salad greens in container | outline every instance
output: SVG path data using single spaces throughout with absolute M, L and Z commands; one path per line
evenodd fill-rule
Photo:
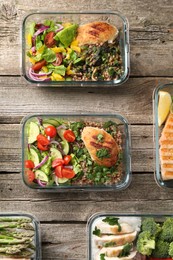
M 40 232 L 39 221 L 32 215 L 24 213 L 0 213 L 0 259 L 21 259 L 40 260 L 42 259 L 41 254 L 41 245 Z
M 88 239 L 88 260 L 128 260 L 132 259 L 137 260 L 171 260 L 173 257 L 173 215 L 155 214 L 118 214 L 111 212 L 113 213 L 98 213 L 94 215 L 89 219 L 87 227 Z
M 172 131 L 173 127 L 173 102 L 172 104 L 173 96 L 173 82 L 168 84 L 160 85 L 155 89 L 154 94 L 154 98 L 153 102 L 154 106 L 154 131 L 155 135 L 154 139 L 155 145 L 155 179 L 157 183 L 160 187 L 173 188 L 173 155 L 172 157 L 173 151 L 173 135 Z
M 121 115 L 93 114 L 94 115 L 84 114 L 80 115 L 76 114 L 71 114 L 67 115 L 63 114 L 33 115 L 25 117 L 22 123 L 22 175 L 24 183 L 29 187 L 33 189 L 48 191 L 83 190 L 121 190 L 127 188 L 131 180 L 131 166 L 130 143 L 130 136 L 128 123 Z
M 129 75 L 129 35 L 128 21 L 124 16 L 117 12 L 100 11 L 92 12 L 87 11 L 85 12 L 43 12 L 32 13 L 26 16 L 23 21 L 22 28 L 22 73 L 24 77 L 28 82 L 43 86 L 87 86 L 118 85 L 126 81 Z

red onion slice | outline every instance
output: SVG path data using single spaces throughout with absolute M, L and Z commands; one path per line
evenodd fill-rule
M 37 118 L 39 125 L 41 125 L 42 127 L 43 122 L 42 118 L 38 117 Z
M 36 77 L 46 76 L 51 74 L 52 72 L 51 71 L 47 73 L 43 72 L 45 73 L 35 73 L 32 69 L 31 67 L 31 71 L 30 71 L 33 76 Z
M 38 78 L 41 77 L 41 74 L 37 74 L 37 76 L 35 76 L 32 74 L 32 70 L 30 67 L 29 71 L 29 75 L 32 80 L 37 81 L 49 81 L 52 79 L 50 78 L 46 78 L 44 79 Z M 38 76 L 38 75 L 39 75 L 40 76 Z M 44 76 L 45 76 L 45 75 L 44 74 Z
M 61 125 L 56 128 L 57 130 L 57 131 L 61 129 L 66 129 L 66 126 L 62 124 L 63 125 Z
M 37 182 L 41 187 L 45 187 L 47 184 L 47 183 L 42 181 L 38 179 L 37 178 Z
M 51 139 L 50 144 L 55 144 L 60 145 L 60 143 L 58 141 L 52 140 Z
M 38 169 L 39 168 L 44 164 L 46 164 L 44 163 L 48 160 L 49 156 L 45 156 L 43 160 L 36 166 L 35 165 L 34 169 Z
M 54 180 L 57 186 L 59 186 L 58 179 L 58 178 L 55 174 L 54 179 Z
M 55 30 L 56 33 L 64 29 L 64 27 L 60 24 L 55 24 L 60 27 Z

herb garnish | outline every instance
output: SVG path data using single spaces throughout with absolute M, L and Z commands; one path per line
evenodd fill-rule
M 105 242 L 104 247 L 112 247 L 116 246 L 116 243 L 112 241 L 106 243 Z
M 98 134 L 97 137 L 97 141 L 99 142 L 103 142 L 104 140 L 102 139 L 104 139 L 102 134 Z
M 126 243 L 123 248 L 121 252 L 118 256 L 119 257 L 125 257 L 129 255 L 130 253 L 131 247 L 132 249 L 132 244 Z
M 118 221 L 119 219 L 120 218 L 110 217 L 106 217 L 106 218 L 102 220 L 102 221 L 107 223 L 112 226 L 115 225 L 119 226 L 118 227 L 118 231 L 120 232 L 121 231 L 121 227 Z
M 96 225 L 94 232 L 93 230 L 93 234 L 99 237 L 101 236 L 101 232 L 100 229 L 96 228 L 98 227 Z
M 106 158 L 110 158 L 110 153 L 108 149 L 104 148 L 103 148 L 99 150 L 97 150 L 96 155 L 97 157 L 101 159 Z
M 100 260 L 105 260 L 105 256 L 107 255 L 103 254 L 100 254 Z

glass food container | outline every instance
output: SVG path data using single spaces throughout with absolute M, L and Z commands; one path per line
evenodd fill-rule
M 19 259 L 20 258 L 24 259 L 37 260 L 42 260 L 41 249 L 40 223 L 39 222 L 33 215 L 25 213 L 7 213 L 3 212 L 5 213 L 0 213 L 0 219 L 1 223 L 4 227 L 1 231 L 1 235 L 4 235 L 3 242 L 1 243 L 6 243 L 5 240 L 9 238 L 11 242 L 8 246 L 8 252 L 3 252 L 1 251 L 0 255 L 0 259 L 11 259 L 15 258 Z M 10 254 L 10 250 L 15 251 L 17 246 L 20 251 L 16 251 L 16 254 Z M 13 239 L 16 240 L 12 244 Z
M 129 28 L 127 19 L 123 15 L 118 12 L 110 11 L 102 11 L 66 12 L 38 12 L 32 13 L 26 16 L 23 21 L 22 26 L 22 74 L 29 83 L 33 83 L 39 86 L 63 86 L 67 87 L 72 86 L 79 86 L 83 87 L 88 86 L 108 86 L 110 85 L 115 86 L 124 83 L 128 79 L 130 66 L 129 63 Z M 37 55 L 36 60 L 42 59 L 39 56 L 41 52 L 39 48 L 41 46 L 38 40 L 37 42 L 37 52 L 31 48 L 33 40 L 29 34 L 31 32 L 30 25 L 34 22 L 38 24 L 42 23 L 47 20 L 52 20 L 59 24 L 59 26 L 62 24 L 72 23 L 76 23 L 77 25 L 81 25 L 92 22 L 99 21 L 103 21 L 108 23 L 114 26 L 118 29 L 119 38 L 117 38 L 121 55 L 122 71 L 120 76 L 118 76 L 112 80 L 95 80 L 95 77 L 93 80 L 87 81 L 81 79 L 73 80 L 68 76 L 64 82 L 61 76 L 53 77 L 51 81 L 47 80 L 42 80 L 42 78 L 34 78 L 35 74 L 31 76 L 30 69 L 32 64 L 31 61 L 34 63 L 34 61 L 27 56 L 31 56 L 31 52 L 35 51 L 34 55 Z M 84 66 L 79 73 L 83 73 L 85 71 Z M 100 59 L 100 65 L 103 61 L 103 55 L 101 55 L 102 62 Z M 64 53 L 72 52 L 66 49 Z M 66 54 L 62 54 L 68 61 Z M 117 60 L 120 59 L 116 57 Z M 75 50 L 76 52 L 76 49 L 72 47 Z M 77 62 L 75 59 L 75 63 Z M 69 71 L 68 74 L 70 75 Z
M 169 164 L 171 169 L 171 160 L 172 156 L 171 145 L 171 134 L 167 133 L 170 135 L 170 139 L 166 140 L 166 144 L 161 147 L 161 146 L 159 141 L 163 132 L 166 120 L 165 121 L 160 127 L 158 121 L 159 120 L 158 111 L 159 97 L 159 93 L 160 91 L 169 93 L 172 97 L 173 95 L 173 83 L 169 83 L 169 84 L 160 85 L 155 89 L 154 94 L 153 106 L 154 114 L 154 133 L 155 153 L 155 179 L 158 185 L 161 187 L 173 188 L 173 173 L 171 178 L 170 174 L 171 174 L 169 167 Z M 161 167 L 161 163 L 160 154 L 163 150 L 163 155 L 164 165 L 165 169 L 163 169 L 163 173 L 162 175 Z M 164 150 L 167 149 L 169 150 Z M 168 177 L 165 176 L 167 175 Z
M 24 118 L 22 122 L 22 177 L 26 186 L 40 191 L 54 191 L 58 192 L 63 191 L 72 191 L 76 190 L 85 191 L 95 190 L 96 191 L 111 190 L 115 191 L 124 189 L 128 187 L 131 181 L 131 152 L 130 154 L 131 142 L 129 128 L 128 124 L 125 118 L 120 115 L 114 114 L 52 114 L 42 115 L 31 115 Z M 119 146 L 115 164 L 111 167 L 98 166 L 91 158 L 81 138 L 81 132 L 85 126 L 109 127 L 105 130 L 115 129 L 110 133 L 115 134 L 116 141 Z M 48 151 L 42 151 L 38 149 L 37 135 L 41 133 L 45 136 L 45 128 L 51 125 L 57 129 L 54 138 L 49 138 Z M 30 182 L 28 180 L 27 168 L 25 168 L 25 161 L 32 158 L 35 163 L 35 170 L 40 170 L 35 174 L 37 180 L 34 180 Z M 67 175 L 62 176 L 55 169 L 60 164 L 64 167 L 59 170 L 66 168 L 72 169 L 69 172 L 75 171 L 74 179 L 66 179 L 68 178 L 73 178 Z M 73 130 L 76 136 L 76 140 L 73 142 L 63 137 L 65 131 L 68 132 L 67 127 Z M 102 149 L 102 140 L 96 140 L 96 146 L 100 146 L 98 150 L 110 151 L 107 157 L 108 158 L 115 147 L 111 148 Z M 71 157 L 71 162 L 65 164 L 62 158 L 65 160 L 66 155 Z M 47 164 L 50 158 L 48 172 L 43 165 L 45 159 Z M 51 163 L 57 158 L 61 158 L 57 165 Z M 32 133 L 31 141 L 28 137 L 31 134 L 27 133 Z M 33 131 L 35 135 L 33 141 Z M 39 177 L 41 173 L 44 177 Z M 102 135 L 96 135 L 102 138 Z M 61 180 L 65 176 L 67 178 Z M 33 126 L 36 128 L 33 130 Z M 113 160 L 115 159 L 113 154 Z M 39 164 L 41 161 L 41 167 Z
M 142 233 L 141 224 L 143 224 L 143 229 L 149 231 L 150 235 L 153 232 L 161 232 L 163 228 L 163 222 L 166 230 L 166 225 L 168 231 L 173 228 L 173 216 L 166 214 L 121 214 L 113 212 L 103 212 L 92 215 L 89 219 L 87 225 L 87 234 L 88 252 L 87 259 L 90 260 L 123 259 L 142 259 L 146 257 L 137 254 L 139 254 L 137 243 L 141 231 Z M 169 243 L 173 240 L 173 236 L 169 241 Z M 157 252 L 157 246 L 156 249 L 155 254 L 160 254 Z M 126 252 L 126 256 L 122 254 Z M 128 252 L 128 247 L 131 249 Z M 159 257 L 155 258 L 154 259 L 159 259 Z M 153 219 L 155 223 L 153 225 Z M 153 233 L 152 235 L 151 235 L 153 240 Z M 155 246 L 157 243 L 155 240 Z M 151 228 L 153 228 L 151 233 Z

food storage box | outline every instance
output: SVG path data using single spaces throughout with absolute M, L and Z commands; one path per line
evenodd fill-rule
M 38 260 L 42 259 L 41 254 L 41 243 L 40 232 L 39 221 L 32 215 L 24 213 L 0 213 L 0 219 L 1 235 L 0 242 L 1 246 L 0 253 L 0 259 L 18 259 L 20 258 L 25 259 Z
M 41 191 L 59 191 L 82 190 L 122 190 L 128 187 L 131 181 L 131 158 L 130 149 L 131 143 L 129 127 L 126 119 L 120 115 L 114 114 L 110 115 L 106 114 L 54 114 L 50 115 L 32 115 L 24 118 L 22 124 L 22 178 L 27 187 Z
M 155 159 L 155 178 L 158 185 L 162 187 L 173 188 L 173 175 L 172 168 L 173 170 L 172 159 L 172 128 L 171 123 L 172 115 L 171 117 L 172 107 L 173 85 L 173 83 L 161 85 L 156 88 L 154 92 L 154 102 L 153 100 L 154 108 L 154 127 Z M 160 99 L 160 112 L 158 108 L 159 103 Z M 161 95 L 161 100 L 160 98 Z M 160 122 L 163 121 L 165 122 Z
M 172 233 L 173 227 L 173 215 L 153 214 L 121 214 L 113 212 L 107 213 L 98 213 L 93 215 L 89 220 L 87 225 L 88 243 L 88 260 L 93 260 L 130 259 L 146 259 L 150 260 L 157 259 L 172 259 L 173 250 L 173 237 Z
M 127 80 L 129 75 L 129 32 L 128 21 L 123 15 L 118 12 L 110 11 L 90 11 L 76 12 L 38 12 L 27 15 L 24 19 L 22 25 L 22 73 L 24 77 L 29 83 L 33 83 L 39 86 L 79 86 L 83 87 L 90 86 L 107 86 L 111 85 L 115 86 L 121 84 Z M 93 23 L 91 28 L 80 29 L 80 36 L 78 28 L 89 23 Z M 100 26 L 100 22 L 104 23 L 109 24 L 105 29 Z M 107 38 L 108 40 L 102 44 Z

